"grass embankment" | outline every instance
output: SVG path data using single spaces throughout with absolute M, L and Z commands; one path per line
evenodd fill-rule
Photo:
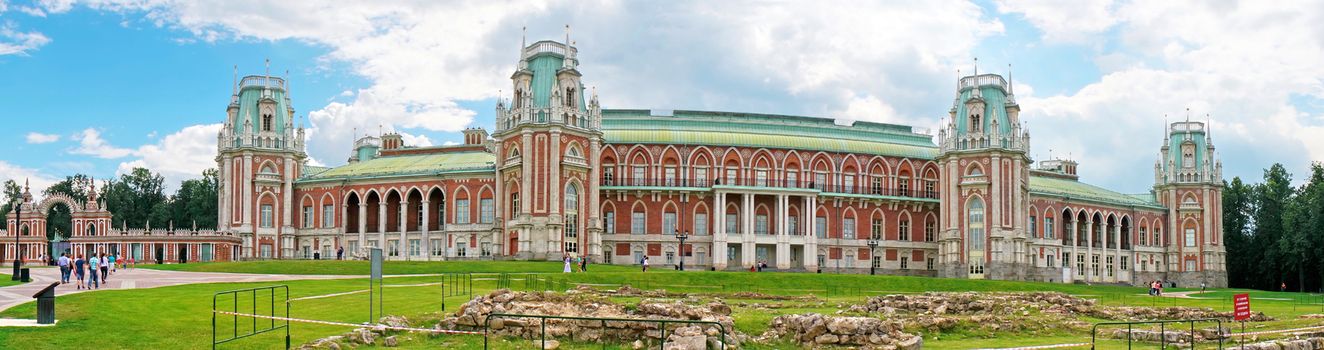
M 386 274 L 417 274 L 451 272 L 542 273 L 538 275 L 511 274 L 510 286 L 518 291 L 525 288 L 524 278 L 551 279 L 556 289 L 564 279 L 566 285 L 586 283 L 609 289 L 624 283 L 640 288 L 690 292 L 728 293 L 751 291 L 773 294 L 826 296 L 826 302 L 782 302 L 785 308 L 761 309 L 735 307 L 736 328 L 752 336 L 762 332 L 776 315 L 815 312 L 832 315 L 842 306 L 861 302 L 870 295 L 932 291 L 1056 291 L 1097 299 L 1107 305 L 1208 307 L 1220 310 L 1231 310 L 1230 300 L 1221 296 L 1235 294 L 1238 290 L 1215 290 L 1189 298 L 1153 298 L 1140 288 L 891 276 L 688 271 L 660 270 L 641 273 L 628 266 L 590 265 L 590 273 L 560 274 L 561 264 L 552 262 L 391 262 L 385 263 Z M 211 339 L 211 311 L 213 293 L 225 290 L 277 284 L 289 285 L 291 298 L 366 290 L 366 279 L 267 282 L 261 283 L 200 284 L 148 289 L 110 290 L 62 296 L 59 301 L 59 325 L 52 328 L 26 329 L 0 329 L 0 348 L 49 349 L 79 347 L 93 340 L 102 348 L 192 349 L 209 347 Z M 1034 345 L 1088 341 L 1088 331 L 1045 331 L 1032 334 L 961 328 L 941 334 L 925 333 L 925 349 L 965 349 L 979 347 Z M 387 277 L 384 305 L 387 313 L 406 316 L 425 327 L 440 317 L 440 286 L 408 286 L 439 281 L 439 277 Z M 175 270 L 261 273 L 366 275 L 367 264 L 360 261 L 267 261 L 261 262 L 155 265 L 149 267 Z M 1324 312 L 1324 305 L 1309 303 L 1307 295 L 1292 293 L 1252 292 L 1253 307 L 1280 320 L 1250 325 L 1250 329 L 1282 329 L 1312 324 L 1297 315 Z M 293 317 L 356 323 L 368 320 L 367 292 L 291 302 Z M 403 348 L 482 348 L 482 336 L 401 334 Z M 348 331 L 346 327 L 294 323 L 291 333 L 294 345 Z M 283 332 L 275 332 L 228 343 L 221 348 L 279 348 Z M 474 295 L 486 293 L 497 287 L 496 274 L 474 275 Z M 270 307 L 270 298 L 259 295 L 255 306 L 245 296 L 237 308 L 261 313 Z M 2 317 L 32 317 L 36 307 L 31 302 L 0 313 Z M 496 349 L 530 348 L 530 342 L 512 339 L 494 341 Z M 234 318 L 218 315 L 218 333 L 235 334 Z M 749 345 L 751 349 L 799 348 L 793 344 Z M 452 312 L 467 296 L 445 298 Z M 239 334 L 252 327 L 252 319 L 239 318 Z M 601 348 L 601 345 L 563 343 L 563 348 Z M 1125 343 L 1107 342 L 1100 348 L 1125 348 Z M 637 303 L 639 298 L 613 298 L 620 303 Z M 744 300 L 727 296 L 728 303 L 769 301 Z M 219 304 L 234 307 L 234 299 L 220 299 Z

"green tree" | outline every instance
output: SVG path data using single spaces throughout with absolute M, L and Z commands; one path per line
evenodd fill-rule
M 1251 261 L 1256 262 L 1255 273 L 1252 277 L 1254 287 L 1264 289 L 1276 289 L 1279 283 L 1286 281 L 1287 276 L 1283 266 L 1284 254 L 1278 241 L 1283 237 L 1287 229 L 1283 218 L 1287 213 L 1290 200 L 1295 192 L 1291 185 L 1291 176 L 1282 165 L 1276 163 L 1264 171 L 1264 183 L 1256 186 L 1254 193 L 1255 207 L 1253 218 L 1254 222 L 1253 237 L 1249 248 L 1254 249 Z
M 1250 204 L 1252 188 L 1244 183 L 1239 177 L 1234 177 L 1230 183 L 1224 180 L 1224 189 L 1222 193 L 1224 240 L 1226 245 L 1228 281 L 1230 286 L 1246 288 L 1251 286 L 1250 276 L 1254 273 L 1252 269 L 1253 264 L 1248 258 L 1250 251 L 1248 245 L 1251 240 L 1249 235 L 1251 227 L 1250 222 L 1251 208 Z
M 111 182 L 103 190 L 102 196 L 105 202 L 106 208 L 114 214 L 113 225 L 139 228 L 146 227 L 158 205 L 168 202 L 164 191 L 164 178 L 144 168 L 135 168 L 131 172 L 121 175 L 119 179 Z M 161 216 L 168 218 L 164 221 L 153 220 L 151 224 L 155 227 L 163 227 L 167 225 L 169 214 Z
M 170 215 L 177 227 L 191 227 L 195 222 L 198 228 L 215 228 L 217 224 L 217 209 L 218 173 L 214 168 L 203 171 L 201 178 L 185 180 L 171 199 Z
M 3 185 L 3 189 L 0 198 L 4 202 L 0 207 L 0 218 L 6 218 L 8 214 L 12 209 L 12 204 L 20 198 L 22 194 L 22 187 L 18 185 L 13 179 L 9 180 L 6 180 Z

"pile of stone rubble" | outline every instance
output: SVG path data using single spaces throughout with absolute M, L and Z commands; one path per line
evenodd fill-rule
M 922 336 L 903 332 L 901 323 L 894 321 L 885 321 L 878 318 L 866 317 L 826 316 L 815 313 L 778 316 L 771 321 L 769 329 L 756 339 L 762 343 L 776 339 L 789 338 L 806 347 L 825 346 L 844 346 L 859 347 L 863 349 L 892 349 L 913 350 L 922 348 Z
M 354 348 L 360 346 L 371 346 L 394 347 L 399 345 L 395 335 L 391 335 L 396 331 L 390 331 L 385 327 L 409 327 L 409 321 L 403 317 L 395 316 L 385 316 L 379 320 L 378 325 L 358 328 L 343 334 L 326 337 L 309 342 L 298 348 L 302 350 L 326 349 L 337 350 L 344 348 Z
M 662 325 L 656 322 L 577 320 L 498 317 L 487 323 L 489 314 L 553 315 L 558 316 L 633 319 L 672 319 L 716 322 L 721 328 L 713 324 L 693 324 L 673 323 L 666 325 L 667 349 L 707 349 L 738 348 L 745 335 L 735 330 L 730 308 L 720 301 L 696 305 L 687 304 L 679 301 L 664 302 L 645 299 L 631 309 L 615 303 L 600 295 L 584 293 L 518 292 L 502 289 L 474 299 L 462 305 L 454 314 L 448 315 L 436 325 L 436 329 L 477 330 L 488 324 L 490 333 L 497 336 L 540 339 L 545 329 L 548 338 L 572 339 L 576 341 L 627 344 L 639 340 L 641 347 L 661 341 L 664 335 Z M 721 343 L 724 329 L 726 345 Z
M 866 313 L 936 315 L 980 315 L 1027 316 L 1037 313 L 1067 316 L 1081 315 L 1110 320 L 1138 321 L 1143 320 L 1194 319 L 1214 318 L 1232 320 L 1232 312 L 1220 312 L 1209 308 L 1175 307 L 1152 308 L 1146 307 L 1119 307 L 1098 305 L 1095 300 L 1085 299 L 1056 292 L 992 293 L 957 292 L 953 293 L 942 293 L 934 292 L 914 295 L 889 295 L 869 298 L 864 304 L 852 306 L 849 311 Z M 1270 321 L 1274 319 L 1256 311 L 1249 321 Z

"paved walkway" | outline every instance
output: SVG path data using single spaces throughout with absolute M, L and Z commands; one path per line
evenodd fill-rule
M 111 275 L 107 282 L 100 290 L 147 288 L 199 283 L 232 282 L 251 282 L 320 279 L 363 278 L 367 276 L 326 275 L 297 275 L 217 273 L 170 271 L 139 268 L 130 270 L 122 269 Z M 0 312 L 15 306 L 35 300 L 31 296 L 61 278 L 59 268 L 33 268 L 31 272 L 32 282 L 19 285 L 0 288 Z M 89 290 L 78 290 L 72 282 L 56 287 L 56 296 L 87 292 Z

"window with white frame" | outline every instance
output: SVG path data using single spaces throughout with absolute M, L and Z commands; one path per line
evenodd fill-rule
M 602 169 L 603 173 L 602 179 L 605 186 L 612 186 L 615 184 L 614 179 L 614 166 L 610 164 L 606 165 L 603 165 Z
M 662 234 L 667 235 L 672 235 L 676 233 L 677 225 L 677 217 L 676 213 L 672 212 L 665 212 L 663 215 L 663 221 Z
M 494 200 L 490 198 L 480 199 L 480 207 L 481 211 L 480 222 L 483 223 L 489 224 L 494 222 Z
M 827 174 L 824 172 L 818 172 L 814 173 L 815 179 L 814 178 L 815 185 L 814 187 L 820 190 L 826 189 L 827 181 Z
M 1185 228 L 1184 247 L 1196 247 L 1196 228 Z
M 470 220 L 469 199 L 456 199 L 455 202 L 455 223 L 460 224 L 468 224 Z
M 843 181 L 842 186 L 843 191 L 847 193 L 854 193 L 855 191 L 854 185 L 855 181 L 855 173 L 848 173 L 843 176 Z
M 431 239 L 429 242 L 431 253 L 431 255 L 435 256 L 439 256 L 444 255 L 445 247 L 443 243 L 442 244 L 443 240 L 439 239 Z
M 827 230 L 827 221 L 825 217 L 818 216 L 820 217 L 815 217 L 815 236 L 819 238 L 825 238 Z
M 875 218 L 871 221 L 871 231 L 870 240 L 882 240 L 884 236 L 883 230 L 884 228 L 884 223 L 883 218 L 879 217 Z
M 1036 231 L 1037 225 L 1037 217 L 1034 215 L 1030 215 L 1028 225 L 1028 234 L 1032 237 L 1038 237 L 1038 232 Z
M 844 239 L 855 239 L 855 218 L 844 218 L 843 221 L 843 231 L 842 229 Z
M 334 212 L 335 214 L 334 206 L 330 204 L 327 204 L 322 206 L 322 219 L 321 228 L 330 228 L 334 227 Z
M 871 256 L 872 264 L 871 266 L 874 268 L 880 268 L 881 266 L 882 257 L 876 254 L 875 254 Z
M 314 210 L 312 206 L 305 206 L 301 209 L 303 209 L 303 221 L 302 219 L 303 228 L 313 228 L 314 224 Z
M 418 239 L 411 239 L 407 242 L 409 242 L 409 256 L 421 256 L 421 241 Z
M 764 169 L 755 169 L 755 186 L 760 187 L 767 187 L 768 183 L 768 170 Z
M 632 168 L 631 180 L 634 186 L 641 186 L 645 185 L 646 170 L 645 166 L 637 165 Z
M 898 228 L 898 235 L 900 241 L 911 241 L 910 228 L 910 217 L 903 217 L 899 219 Z
M 273 210 L 273 206 L 270 204 L 262 204 L 260 207 L 260 226 L 264 228 L 269 228 L 274 227 Z
M 604 214 L 604 228 L 607 234 L 617 234 L 616 229 L 615 216 L 613 211 L 609 211 Z
M 795 170 L 791 170 L 786 172 L 785 176 L 786 178 L 786 187 L 796 188 L 800 187 L 798 180 L 798 174 Z
M 798 216 L 788 216 L 787 233 L 789 235 L 802 235 L 798 228 Z
M 900 257 L 900 269 L 908 269 L 909 258 L 902 256 L 904 257 Z
M 768 216 L 764 214 L 760 214 L 755 216 L 755 235 L 769 235 L 768 224 Z
M 936 232 L 936 222 L 933 220 L 926 220 L 924 231 L 924 238 L 925 242 L 932 242 L 935 240 Z
M 728 234 L 739 234 L 739 225 L 738 214 L 728 213 L 725 220 L 725 232 Z
M 728 166 L 725 170 L 725 185 L 736 185 L 738 184 L 737 180 L 738 176 L 738 169 L 733 166 Z
M 968 237 L 970 241 L 969 245 L 971 250 L 983 250 L 984 242 L 984 209 L 983 201 L 977 198 L 971 198 L 968 205 L 968 215 L 967 219 L 968 227 Z
M 695 167 L 694 170 L 694 183 L 699 187 L 705 187 L 709 185 L 708 170 L 706 167 Z
M 697 213 L 694 215 L 693 230 L 692 235 L 704 235 L 708 234 L 708 218 L 706 213 Z
M 461 257 L 467 257 L 468 240 L 461 238 L 456 241 L 456 246 L 455 253 L 456 251 L 456 256 Z
M 870 176 L 870 193 L 876 195 L 883 195 L 883 176 Z
M 399 244 L 400 244 L 399 240 L 393 240 L 388 240 L 388 253 L 390 257 L 399 256 L 400 252 Z
M 676 177 L 676 173 L 677 169 L 673 166 L 668 166 L 664 168 L 665 186 L 677 186 Z
M 1043 221 L 1044 221 L 1044 236 L 1049 239 L 1055 239 L 1056 233 L 1054 230 L 1054 219 L 1050 217 L 1045 217 Z
M 631 234 L 645 234 L 646 217 L 645 213 L 641 211 L 637 211 L 632 213 L 631 218 Z

